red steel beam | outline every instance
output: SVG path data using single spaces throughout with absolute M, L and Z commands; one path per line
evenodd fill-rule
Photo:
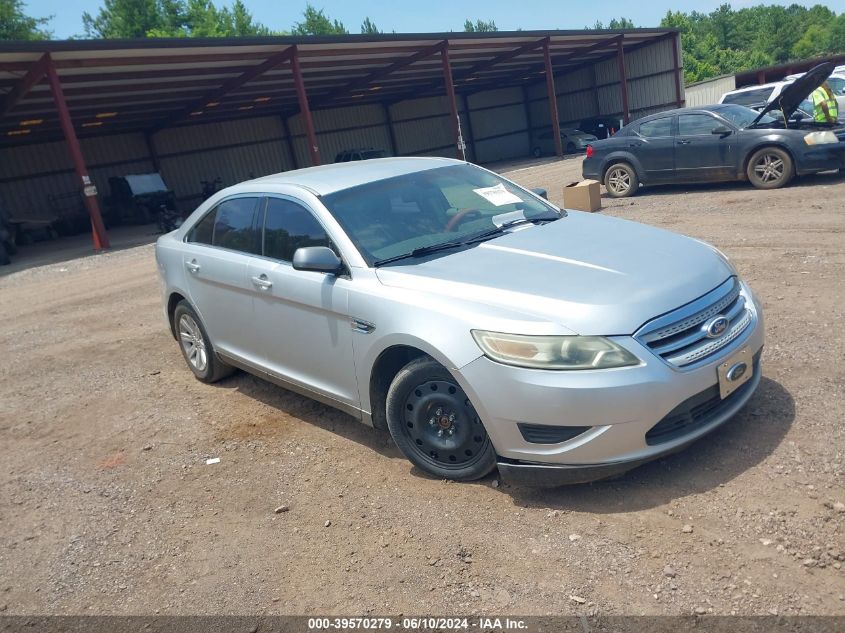
M 32 65 L 26 74 L 13 88 L 6 96 L 2 104 L 2 109 L 0 109 L 0 116 L 5 116 L 43 79 L 46 74 L 50 58 L 46 52 L 41 58 Z
M 625 59 L 623 42 L 620 39 L 617 44 L 617 62 L 622 100 L 623 122 L 626 126 L 630 122 L 629 101 L 627 79 L 625 67 Z
M 206 93 L 201 97 L 191 103 L 176 115 L 169 117 L 156 126 L 155 131 L 162 129 L 170 124 L 190 115 L 194 111 L 202 110 L 208 102 L 218 101 L 230 93 L 267 72 L 290 60 L 296 48 L 292 46 L 269 57 L 261 63 L 236 77 L 229 79 L 219 87 Z
M 396 71 L 411 65 L 435 54 L 443 49 L 446 44 L 445 40 L 431 46 L 427 47 L 406 58 L 399 60 L 388 66 L 379 69 L 362 78 L 355 80 L 336 90 L 329 94 L 324 101 L 329 102 L 340 96 L 347 94 L 356 90 L 368 87 L 372 82 L 389 75 Z
M 309 153 L 311 158 L 312 166 L 317 166 L 321 165 L 321 158 L 313 121 L 308 101 L 307 92 L 303 79 L 299 62 L 298 49 L 294 45 L 290 61 L 295 83 L 296 90 L 299 107 L 302 119 L 309 145 Z
M 109 248 L 110 244 L 99 208 L 95 190 L 92 185 L 85 163 L 79 142 L 75 132 L 73 123 L 65 101 L 60 80 L 49 54 L 45 54 L 46 58 L 46 73 L 56 105 L 62 129 L 80 184 L 84 189 L 83 198 L 89 213 L 91 222 L 94 248 L 99 249 Z
M 543 46 L 546 82 L 549 107 L 549 113 L 551 118 L 552 130 L 555 146 L 555 150 L 558 157 L 563 157 L 562 141 L 560 133 L 560 126 L 556 92 L 554 80 L 553 68 L 548 44 L 548 40 Z
M 465 151 L 465 145 L 461 133 L 459 115 L 452 75 L 449 57 L 448 41 L 445 46 L 441 49 L 441 60 L 442 64 L 447 97 L 450 107 L 452 129 L 456 146 L 456 155 L 458 159 L 466 160 Z

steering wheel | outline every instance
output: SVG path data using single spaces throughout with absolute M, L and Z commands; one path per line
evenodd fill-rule
M 474 209 L 463 209 L 450 218 L 444 228 L 445 232 L 450 232 L 455 230 L 462 222 L 475 216 L 482 216 L 481 211 Z

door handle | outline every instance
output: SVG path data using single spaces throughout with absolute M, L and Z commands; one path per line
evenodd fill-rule
M 677 141 L 677 144 L 682 145 L 687 145 L 691 143 L 691 141 L 687 139 L 684 139 Z
M 637 148 L 642 146 L 642 143 L 630 143 L 629 146 L 631 148 Z
M 185 265 L 188 270 L 193 274 L 195 274 L 200 271 L 201 266 L 195 262 L 197 261 L 195 260 L 190 261 L 192 262 L 186 262 Z
M 273 284 L 268 278 L 266 274 L 262 274 L 259 276 L 253 276 L 252 281 L 254 285 L 265 290 L 269 290 Z

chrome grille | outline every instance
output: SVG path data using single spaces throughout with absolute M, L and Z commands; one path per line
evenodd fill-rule
M 739 337 L 752 321 L 752 314 L 746 305 L 746 299 L 740 292 L 740 284 L 736 278 L 731 278 L 713 291 L 686 306 L 655 319 L 645 325 L 634 336 L 667 362 L 677 367 L 689 366 L 707 358 Z M 710 320 L 723 315 L 727 320 L 727 326 L 722 334 L 717 337 L 709 337 L 706 328 Z

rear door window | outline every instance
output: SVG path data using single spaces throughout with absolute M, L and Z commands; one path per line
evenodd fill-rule
M 255 254 L 259 252 L 258 233 L 255 224 L 255 213 L 259 198 L 245 197 L 227 200 L 219 204 L 206 214 L 189 232 L 186 238 L 188 242 L 215 246 Z
M 657 119 L 640 124 L 638 132 L 640 136 L 647 138 L 668 137 L 672 135 L 671 127 L 672 117 L 666 117 Z

